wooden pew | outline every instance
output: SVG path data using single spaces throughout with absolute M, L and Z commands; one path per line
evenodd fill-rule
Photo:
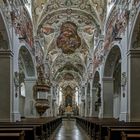
M 6 125 L 0 125 L 0 133 L 17 133 L 18 131 L 18 133 L 23 131 L 25 136 L 24 136 L 26 140 L 38 140 L 36 139 L 40 138 L 40 136 L 36 136 L 36 133 L 35 126 L 27 125 L 17 125 L 11 124 L 13 125 L 9 124 L 4 124 Z
M 119 123 L 117 119 L 111 118 L 102 118 L 104 119 L 99 119 L 99 120 L 94 122 L 93 121 L 94 125 L 92 132 L 92 137 L 90 137 L 94 140 L 95 139 L 102 140 L 103 135 L 107 134 L 105 129 L 103 129 L 103 126 L 106 125 L 113 125 L 111 124 L 115 125 Z
M 36 139 L 43 140 L 47 140 L 53 132 L 62 122 L 62 118 L 58 117 L 60 118 L 48 117 L 50 118 L 43 117 L 45 118 L 28 118 L 23 120 L 25 121 L 17 122 L 0 122 L 0 130 L 8 129 L 24 129 L 25 133 L 26 140 L 38 140 Z M 25 132 L 25 129 L 28 129 L 30 128 L 34 129 L 32 136 L 32 138 L 29 139 L 28 136 L 29 130 L 28 131 L 26 130 Z M 8 131 L 10 130 L 6 130 Z M 31 137 L 31 133 L 30 136 Z
M 43 127 L 43 132 L 45 136 L 45 139 L 49 138 L 53 132 L 62 122 L 62 118 L 60 117 L 44 117 L 40 118 L 28 118 L 22 122 L 25 124 L 26 123 L 31 124 L 29 123 L 33 124 L 31 123 L 41 124 Z
M 140 122 L 130 122 L 118 121 L 117 119 L 111 118 L 105 118 L 101 119 L 97 118 L 84 118 L 76 117 L 76 120 L 77 124 L 81 126 L 86 132 L 86 133 L 90 135 L 91 139 L 92 140 L 121 140 L 122 138 L 121 132 L 125 132 L 126 134 L 125 138 L 126 137 L 128 140 L 131 137 L 135 138 L 135 140 L 137 136 L 139 139 L 140 129 Z M 124 135 L 123 137 L 124 139 Z M 132 138 L 131 139 L 132 140 Z
M 95 123 L 95 128 L 94 132 L 95 130 L 94 134 L 95 134 L 93 139 L 104 140 L 105 140 L 105 138 L 108 134 L 108 128 L 110 127 L 121 126 L 122 126 L 126 123 L 123 121 L 118 121 L 117 119 L 111 118 L 103 118 L 105 119 L 101 119 L 99 122 Z
M 135 130 L 133 129 L 139 129 L 140 127 L 140 122 L 135 122 L 137 123 L 133 122 L 129 122 L 119 121 L 117 122 L 108 122 L 102 123 L 99 125 L 99 129 L 98 140 L 113 139 L 113 140 L 118 138 L 119 139 L 121 139 L 121 131 L 125 130 L 128 131 L 130 130 L 131 132 L 132 130 L 133 134 Z M 128 130 L 126 129 L 130 129 Z
M 100 119 L 96 117 L 89 117 L 83 118 L 77 117 L 76 120 L 79 125 L 85 130 L 90 137 L 90 138 L 94 140 L 95 139 L 101 139 L 100 134 L 101 134 L 100 131 L 100 126 L 103 124 L 107 124 L 112 123 L 110 124 L 114 123 L 118 123 L 118 120 L 113 118 L 106 118 Z
M 137 134 L 131 134 L 126 132 L 122 132 L 122 140 L 136 140 L 140 139 L 140 134 L 139 133 Z
M 120 140 L 125 137 L 124 136 L 124 135 L 121 134 L 124 133 L 126 134 L 126 139 L 127 137 L 127 133 L 129 137 L 130 136 L 133 136 L 137 134 L 140 134 L 140 126 L 120 126 L 122 127 L 119 126 L 117 127 L 113 128 L 109 127 L 111 128 L 108 128 L 109 133 L 108 131 L 108 135 L 107 138 L 106 136 L 107 140 L 116 140 L 120 139 Z
M 0 140 L 27 140 L 25 139 L 24 138 L 24 131 L 20 131 L 22 132 L 13 132 L 15 133 L 11 132 L 6 133 L 8 132 L 0 132 Z

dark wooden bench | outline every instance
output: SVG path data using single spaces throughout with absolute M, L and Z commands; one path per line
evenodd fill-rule
M 131 134 L 128 132 L 122 132 L 122 140 L 139 140 L 140 138 L 140 134 L 138 133 L 139 134 L 135 133 Z
M 26 140 L 24 137 L 24 131 L 20 131 L 22 132 L 0 132 L 0 140 Z
M 140 130 L 140 122 L 130 122 L 118 121 L 117 119 L 111 118 L 105 118 L 101 119 L 97 118 L 84 118 L 76 117 L 76 120 L 77 124 L 81 126 L 87 133 L 91 138 L 91 140 L 122 140 L 120 139 L 124 140 L 127 139 L 127 140 L 137 139 L 139 138 Z M 122 134 L 123 132 L 123 136 Z
M 43 132 L 45 136 L 45 139 L 49 138 L 56 128 L 60 126 L 59 125 L 63 124 L 62 123 L 62 118 L 58 117 L 44 117 L 40 118 L 28 118 L 22 122 L 25 124 L 25 123 L 30 124 L 34 123 L 35 124 L 41 124 L 43 128 Z
M 3 131 L 7 129 L 8 132 L 9 132 L 8 128 L 9 129 L 12 131 L 13 131 L 17 129 L 23 130 L 24 128 L 25 133 L 25 136 L 26 140 L 35 140 L 39 139 L 40 140 L 45 140 L 43 139 L 47 140 L 53 132 L 62 122 L 62 118 L 58 117 L 60 118 L 48 117 L 50 118 L 43 117 L 45 118 L 27 118 L 20 122 L 0 122 L 0 130 Z M 25 130 L 26 129 L 30 129 L 32 128 L 33 131 L 31 133 L 31 129 L 29 132 L 29 130 Z M 29 136 L 30 134 L 30 138 Z
M 108 129 L 109 133 L 108 131 L 108 136 L 105 137 L 109 140 L 116 140 L 121 139 L 119 140 L 123 139 L 121 138 L 125 136 L 123 135 L 121 135 L 125 133 L 126 135 L 126 139 L 127 137 L 127 133 L 130 137 L 130 134 L 132 136 L 133 134 L 133 136 L 137 134 L 140 134 L 140 126 L 119 126 L 114 128 L 110 127 Z
M 77 116 L 76 121 L 87 133 L 90 137 L 90 138 L 94 140 L 97 139 L 101 139 L 100 133 L 101 135 L 100 130 L 102 128 L 100 128 L 102 124 L 118 123 L 118 120 L 113 118 L 106 118 L 100 119 L 96 117 L 90 117 L 82 118 L 78 117 Z
M 39 136 L 36 128 L 36 126 L 32 126 L 30 125 L 19 125 L 15 124 L 17 125 L 11 124 L 6 123 L 8 124 L 6 124 L 1 125 L 0 123 L 0 132 L 5 133 L 14 133 L 23 131 L 25 136 L 25 139 L 28 140 L 37 140 L 39 137 L 41 139 L 40 133 Z M 37 127 L 41 127 L 39 126 L 37 126 Z

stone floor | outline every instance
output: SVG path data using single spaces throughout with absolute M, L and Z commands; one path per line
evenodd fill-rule
M 75 120 L 65 120 L 67 119 L 63 120 L 62 125 L 58 131 L 56 133 L 53 139 L 54 140 L 89 140 L 89 138 L 83 130 L 77 126 Z

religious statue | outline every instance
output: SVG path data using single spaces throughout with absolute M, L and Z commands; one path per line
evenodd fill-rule
M 97 84 L 96 92 L 97 100 L 95 103 L 95 111 L 98 111 L 99 107 L 100 105 L 101 107 L 101 85 L 102 84 L 98 83 Z
M 14 78 L 15 90 L 15 97 L 17 97 L 19 91 L 18 90 L 20 86 L 19 77 L 19 73 L 17 72 L 14 73 Z
M 64 111 L 63 106 L 61 104 L 59 107 L 59 114 L 60 116 L 63 115 Z
M 76 103 L 73 107 L 72 112 L 73 110 L 73 114 L 77 116 L 78 114 L 79 116 L 79 109 L 77 104 Z
M 126 72 L 123 72 L 121 76 L 121 85 L 123 88 L 126 84 L 127 80 L 126 76 Z

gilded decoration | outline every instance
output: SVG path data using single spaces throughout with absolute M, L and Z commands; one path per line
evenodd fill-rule
M 66 86 L 68 87 L 65 87 L 64 91 L 63 89 L 65 103 L 65 107 L 70 106 L 72 107 L 74 100 L 74 88 L 73 90 L 70 86 Z
M 81 40 L 77 32 L 77 26 L 72 22 L 68 21 L 68 22 L 63 23 L 60 30 L 60 34 L 57 39 L 57 44 L 58 48 L 61 48 L 63 52 L 63 53 L 67 54 L 71 54 L 75 52 L 76 49 L 80 47 L 81 43 Z

